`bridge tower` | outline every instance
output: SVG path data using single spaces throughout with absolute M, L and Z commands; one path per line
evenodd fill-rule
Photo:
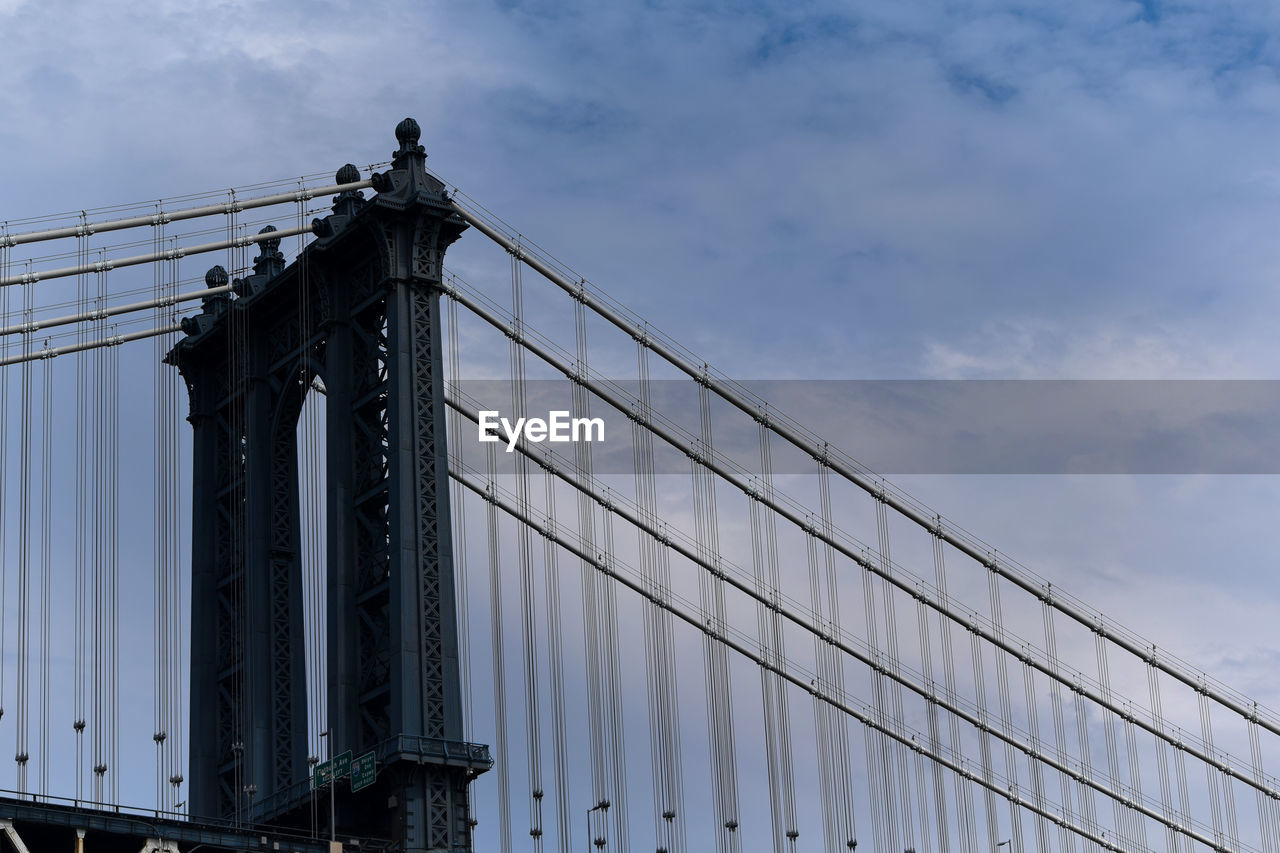
M 293 826 L 309 826 L 312 800 L 307 761 L 302 581 L 296 429 L 305 396 L 323 389 L 326 398 L 328 715 L 333 751 L 377 752 L 378 781 L 358 794 L 337 781 L 337 837 L 390 837 L 403 852 L 471 850 L 467 784 L 492 764 L 487 747 L 464 743 L 449 515 L 439 300 L 443 254 L 467 226 L 449 204 L 444 185 L 427 172 L 418 123 L 408 118 L 395 128 L 399 146 L 390 171 L 374 176 L 374 197 L 352 190 L 335 197 L 331 214 L 312 223 L 316 240 L 287 268 L 276 241 L 264 241 L 252 275 L 234 282 L 233 293 L 206 296 L 201 313 L 184 321 L 186 336 L 167 356 L 187 381 L 194 434 L 190 806 L 193 816 L 238 817 Z M 216 267 L 206 277 L 210 287 L 227 284 L 227 274 Z M 338 183 L 359 182 L 355 166 L 343 166 Z

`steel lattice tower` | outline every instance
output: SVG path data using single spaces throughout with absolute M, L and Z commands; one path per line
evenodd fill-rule
M 187 381 L 194 434 L 190 807 L 193 815 L 234 816 L 299 825 L 309 818 L 302 577 L 296 428 L 305 397 L 320 376 L 326 400 L 328 659 L 328 719 L 335 750 L 378 751 L 378 784 L 354 795 L 337 785 L 339 837 L 390 836 L 404 852 L 471 850 L 467 784 L 491 765 L 488 748 L 463 741 L 448 485 L 439 296 L 444 252 L 467 226 L 449 204 L 444 185 L 427 172 L 418 123 L 408 118 L 395 128 L 399 143 L 390 172 L 374 176 L 374 198 L 348 191 L 335 198 L 333 213 L 312 225 L 317 239 L 287 268 L 276 241 L 264 243 L 251 275 L 234 283 L 237 298 L 207 297 L 201 313 L 183 322 L 187 336 L 168 355 Z M 355 166 L 338 171 L 339 184 L 360 180 Z M 217 267 L 207 276 L 210 287 L 227 281 Z

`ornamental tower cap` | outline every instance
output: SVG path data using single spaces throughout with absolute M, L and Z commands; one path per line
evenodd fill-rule
M 353 164 L 348 163 L 342 166 L 335 174 L 335 183 L 339 185 L 358 182 L 360 179 L 359 169 Z
M 410 146 L 414 146 L 418 144 L 421 136 L 421 130 L 417 121 L 411 117 L 407 117 L 398 124 L 395 129 L 395 133 L 397 140 L 401 143 L 402 149 Z
M 220 265 L 215 265 L 208 270 L 205 275 L 205 279 L 206 287 L 210 289 L 225 286 L 229 283 L 229 277 L 225 268 Z

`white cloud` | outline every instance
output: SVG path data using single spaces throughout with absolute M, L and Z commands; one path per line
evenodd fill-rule
M 1214 379 L 1267 378 L 1257 351 L 1269 347 L 1270 341 L 1227 345 L 1196 336 L 1197 330 L 1185 323 L 1168 329 L 1133 319 L 1126 323 L 1108 323 L 1097 329 L 1078 330 L 1041 318 L 1025 318 L 1003 322 L 985 322 L 980 331 L 959 342 L 935 341 L 927 343 L 921 357 L 920 372 L 928 377 L 954 379 Z

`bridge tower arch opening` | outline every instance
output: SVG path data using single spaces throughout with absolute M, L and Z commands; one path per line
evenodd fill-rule
M 321 736 L 328 728 L 327 685 L 328 639 L 327 608 L 327 529 L 328 515 L 325 459 L 326 387 L 317 364 L 299 366 L 298 381 L 307 385 L 296 429 L 300 520 L 301 578 L 303 590 L 306 683 L 308 718 L 307 723 L 308 765 L 312 766 L 326 758 L 327 739 Z

